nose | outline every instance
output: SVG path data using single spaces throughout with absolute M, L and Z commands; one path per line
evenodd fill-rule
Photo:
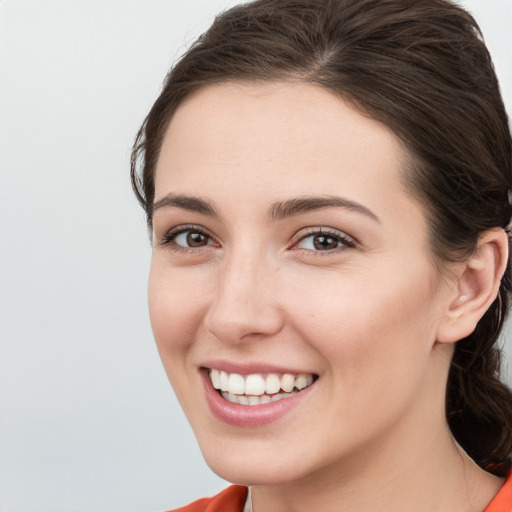
M 264 258 L 253 255 L 234 254 L 219 265 L 223 267 L 219 273 L 216 292 L 205 317 L 205 326 L 213 335 L 223 343 L 236 344 L 256 338 L 274 335 L 282 329 L 284 322 L 284 314 L 277 302 L 277 291 L 279 287 L 277 276 L 278 270 L 271 270 L 272 265 L 266 264 Z

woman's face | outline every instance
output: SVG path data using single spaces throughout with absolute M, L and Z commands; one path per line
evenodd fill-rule
M 454 293 L 453 286 L 440 279 L 432 263 L 425 212 L 400 183 L 407 156 L 396 137 L 383 125 L 364 116 L 324 89 L 306 84 L 278 83 L 262 85 L 226 84 L 206 87 L 179 107 L 167 131 L 156 170 L 153 253 L 149 284 L 149 307 L 154 334 L 164 366 L 210 466 L 223 477 L 235 483 L 255 484 L 297 481 L 336 467 L 343 471 L 395 450 L 442 422 L 444 392 L 449 356 L 435 338 Z

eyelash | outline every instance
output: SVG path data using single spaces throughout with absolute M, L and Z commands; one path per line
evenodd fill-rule
M 337 230 L 315 227 L 311 227 L 299 233 L 292 242 L 290 249 L 301 251 L 305 254 L 315 256 L 327 256 L 342 251 L 356 247 L 356 243 L 352 238 Z M 172 229 L 163 236 L 159 243 L 162 246 L 169 246 L 173 251 L 189 253 L 195 253 L 207 249 L 216 243 L 215 239 L 205 230 L 198 226 L 194 225 L 184 225 Z M 298 247 L 300 243 L 306 240 L 310 237 L 316 237 L 319 236 L 325 236 L 333 239 L 340 245 L 332 249 L 322 250 L 317 250 Z M 177 237 L 186 233 L 193 233 L 201 235 L 207 238 L 209 243 L 203 246 L 195 247 L 187 247 L 177 244 L 175 241 Z
M 209 247 L 211 244 L 204 246 L 195 248 L 193 247 L 185 247 L 177 244 L 175 241 L 178 236 L 185 233 L 193 233 L 202 235 L 212 241 L 215 239 L 205 230 L 195 225 L 185 225 L 183 226 L 179 226 L 168 231 L 162 238 L 159 243 L 160 246 L 168 246 L 173 250 L 179 252 L 197 252 Z
M 315 256 L 327 256 L 337 252 L 349 249 L 356 248 L 356 243 L 352 238 L 337 230 L 316 227 L 314 228 L 307 228 L 306 232 L 299 233 L 292 243 L 291 249 L 302 251 L 308 254 L 312 254 Z M 323 250 L 304 249 L 296 246 L 301 242 L 310 237 L 314 237 L 316 236 L 324 236 L 332 238 L 339 243 L 339 246 L 333 249 Z

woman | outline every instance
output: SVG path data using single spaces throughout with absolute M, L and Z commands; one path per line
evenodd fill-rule
M 132 157 L 132 179 L 152 232 L 153 252 L 149 284 L 149 305 L 154 334 L 166 371 L 197 437 L 206 461 L 218 475 L 236 484 L 216 497 L 191 504 L 185 511 L 410 511 L 511 512 L 512 393 L 499 379 L 500 360 L 496 342 L 506 314 L 510 289 L 508 227 L 510 220 L 511 136 L 491 61 L 472 16 L 445 0 L 261 0 L 224 12 L 173 69 L 139 133 Z

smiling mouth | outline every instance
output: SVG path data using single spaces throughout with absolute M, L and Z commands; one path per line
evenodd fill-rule
M 255 374 L 243 375 L 235 373 L 230 373 L 213 368 L 208 370 L 208 375 L 214 388 L 219 391 L 220 395 L 226 400 L 232 403 L 251 406 L 266 404 L 288 398 L 309 387 L 315 382 L 318 376 L 311 374 L 299 374 L 295 375 L 287 373 L 281 374 L 274 373 L 264 374 Z

